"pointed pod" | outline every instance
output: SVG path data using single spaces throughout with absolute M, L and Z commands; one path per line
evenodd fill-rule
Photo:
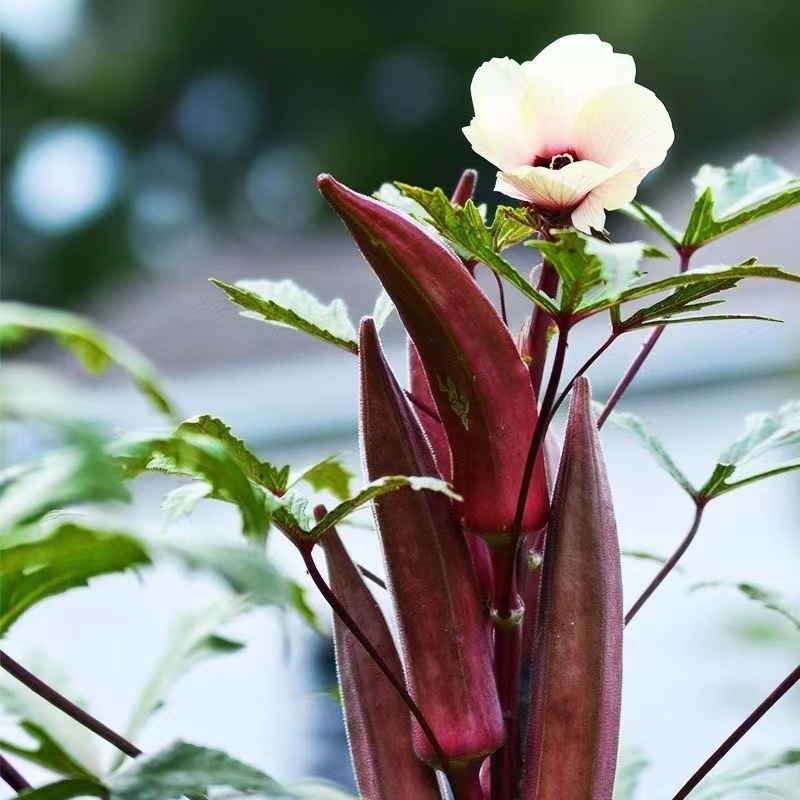
M 544 549 L 542 580 L 533 655 L 532 701 L 521 800 L 611 800 L 617 754 L 621 696 L 623 618 L 620 555 L 611 496 L 591 402 L 589 383 L 580 377 L 573 390 L 563 450 Z
M 334 617 L 334 634 L 336 659 L 347 733 L 358 789 L 362 797 L 378 800 L 394 800 L 398 797 L 419 798 L 423 800 L 439 800 L 440 796 L 434 771 L 417 759 L 413 749 L 408 708 L 355 637 L 339 619 Z M 321 540 L 328 568 L 331 588 L 395 675 L 402 678 L 401 661 L 384 617 L 334 529 Z
M 409 691 L 425 717 L 449 763 L 470 763 L 497 749 L 504 740 L 504 724 L 493 675 L 487 608 L 481 603 L 467 545 L 449 499 L 439 494 L 402 489 L 375 500 L 375 515 L 385 561 L 387 580 L 397 620 Z M 363 319 L 360 332 L 361 432 L 362 452 L 368 479 L 395 474 L 432 476 L 437 474 L 432 454 L 417 420 L 385 360 L 372 319 Z M 414 745 L 419 758 L 430 763 L 436 762 L 429 741 L 414 722 Z
M 502 534 L 512 529 L 525 461 L 537 417 L 536 403 L 527 372 L 511 335 L 487 297 L 464 268 L 459 258 L 415 221 L 384 204 L 351 190 L 325 174 L 318 179 L 319 189 L 344 222 L 393 301 L 421 359 L 451 448 L 454 488 L 464 498 L 461 510 L 466 526 L 479 535 Z M 522 521 L 523 532 L 541 528 L 547 516 L 548 502 L 542 459 L 537 463 Z

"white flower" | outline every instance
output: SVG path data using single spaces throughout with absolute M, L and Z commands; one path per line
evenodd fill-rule
M 594 35 L 570 35 L 553 42 L 531 61 L 520 64 L 508 58 L 496 58 L 483 64 L 476 72 L 471 87 L 475 115 L 464 133 L 475 151 L 499 168 L 495 190 L 530 204 L 546 217 L 556 219 L 571 214 L 572 224 L 581 231 L 604 228 L 606 210 L 616 210 L 632 200 L 643 177 L 662 162 L 675 137 L 668 112 L 653 92 L 635 83 L 635 66 L 631 56 L 614 53 L 612 47 Z

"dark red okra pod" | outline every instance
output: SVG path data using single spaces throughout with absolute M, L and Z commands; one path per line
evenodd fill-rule
M 321 192 L 343 220 L 392 299 L 422 361 L 451 450 L 454 488 L 463 498 L 460 510 L 467 528 L 479 535 L 511 534 L 523 471 L 537 417 L 536 403 L 527 370 L 518 353 L 513 339 L 493 306 L 455 254 L 419 224 L 388 206 L 351 190 L 325 174 L 317 180 Z M 536 531 L 544 525 L 548 511 L 548 496 L 541 457 L 537 462 L 522 519 L 522 532 Z
M 363 647 L 338 617 L 334 617 L 334 635 L 337 669 L 342 697 L 347 735 L 359 792 L 365 798 L 372 800 L 395 800 L 400 797 L 424 800 L 441 800 L 434 771 L 418 760 L 413 750 L 409 712 L 407 706 Z M 401 661 L 385 619 L 359 572 L 346 551 L 336 531 L 332 529 L 326 533 L 321 542 L 326 558 L 331 588 L 396 677 L 403 678 Z
M 431 492 L 418 492 L 404 488 L 375 500 L 375 516 L 385 558 L 387 580 L 397 618 L 408 687 L 451 764 L 470 763 L 497 749 L 504 740 L 504 725 L 493 675 L 487 609 L 481 602 L 465 539 L 448 498 Z M 372 319 L 363 320 L 360 333 L 361 396 L 360 434 L 364 463 L 369 480 L 394 474 L 438 476 L 430 448 L 413 412 L 384 358 Z M 413 722 L 415 750 L 422 760 L 434 764 L 435 754 L 420 728 Z
M 611 496 L 587 381 L 580 377 L 573 390 L 562 455 L 545 542 L 536 630 L 534 635 L 532 698 L 521 800 L 611 800 L 617 756 L 621 696 L 623 618 L 620 555 Z

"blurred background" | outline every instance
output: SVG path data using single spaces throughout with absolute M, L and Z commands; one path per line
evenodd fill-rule
M 139 347 L 159 365 L 186 415 L 213 411 L 269 459 L 299 466 L 335 451 L 349 451 L 358 471 L 354 359 L 297 335 L 241 318 L 207 278 L 290 277 L 326 300 L 343 295 L 354 319 L 371 310 L 379 287 L 315 191 L 315 174 L 325 170 L 365 193 L 389 179 L 450 188 L 467 165 L 480 168 L 479 199 L 493 204 L 491 169 L 474 155 L 459 130 L 471 117 L 469 84 L 476 66 L 493 56 L 527 59 L 566 32 L 594 32 L 636 59 L 639 81 L 659 94 L 672 115 L 677 140 L 666 162 L 640 193 L 679 225 L 691 203 L 690 177 L 702 162 L 726 164 L 757 151 L 800 173 L 800 106 L 798 94 L 800 5 L 795 1 L 700 3 L 690 0 L 567 0 L 557 3 L 408 0 L 404 3 L 224 0 L 1 0 L 3 297 L 80 310 Z M 800 648 L 796 631 L 731 595 L 685 591 L 696 580 L 749 580 L 783 592 L 800 607 L 800 502 L 796 473 L 719 500 L 685 566 L 690 578 L 675 576 L 637 620 L 628 640 L 625 737 L 654 760 L 642 798 L 667 798 L 796 661 Z M 284 778 L 315 773 L 348 783 L 349 769 L 337 708 L 323 691 L 334 681 L 328 642 L 290 627 L 289 632 L 259 614 L 241 623 L 250 648 L 192 674 L 140 743 L 146 750 L 178 736 L 222 747 Z M 689 476 L 702 481 L 722 449 L 739 434 L 745 413 L 776 407 L 797 394 L 800 344 L 800 292 L 766 284 L 739 289 L 731 308 L 782 317 L 787 324 L 740 323 L 678 326 L 667 334 L 625 403 L 662 435 Z M 140 581 L 122 576 L 97 580 L 93 592 L 75 592 L 37 608 L 9 637 L 11 653 L 43 648 L 64 665 L 107 722 L 123 718 L 144 670 L 168 637 L 170 620 L 219 591 L 209 583 L 164 569 Z M 632 442 L 609 430 L 606 440 L 624 547 L 667 555 L 690 522 L 691 506 Z M 789 211 L 701 252 L 705 264 L 753 256 L 797 270 L 797 211 Z M 140 400 L 112 378 L 92 388 L 92 401 L 109 428 L 153 423 Z M 763 722 L 736 755 L 797 746 L 797 692 Z M 596 396 L 604 398 L 640 343 L 634 336 L 619 343 L 592 374 Z M 196 534 L 235 531 L 234 518 L 208 502 L 190 520 Z M 147 520 L 157 519 L 161 482 L 143 482 L 134 512 Z M 654 572 L 653 564 L 628 561 L 625 574 L 628 597 L 634 597 Z M 599 339 L 602 325 L 587 324 L 571 350 L 576 365 Z M 350 534 L 363 560 L 380 568 L 380 558 L 363 531 Z M 402 335 L 395 321 L 386 330 L 387 347 L 402 371 Z M 35 356 L 69 371 L 69 359 L 40 347 Z M 648 237 L 612 218 L 610 228 L 621 236 Z M 276 556 L 303 577 L 292 557 L 276 544 Z M 511 314 L 518 323 L 528 309 L 514 301 Z M 521 266 L 531 267 L 529 250 L 516 256 Z

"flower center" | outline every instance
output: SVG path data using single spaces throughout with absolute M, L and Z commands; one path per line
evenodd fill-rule
M 568 153 L 564 153 L 560 154 L 557 154 L 552 157 L 549 164 L 549 168 L 553 170 L 559 170 L 568 165 L 574 162 L 574 158 L 572 154 Z

